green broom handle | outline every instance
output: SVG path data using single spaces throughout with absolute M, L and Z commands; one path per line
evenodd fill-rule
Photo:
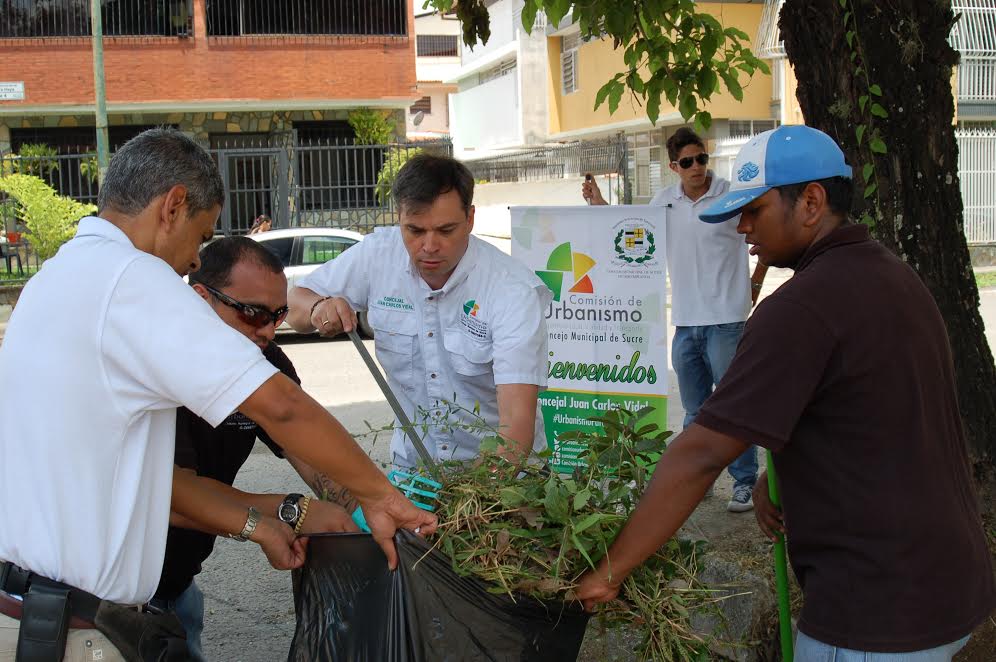
M 779 531 L 774 547 L 775 571 L 778 600 L 781 649 L 783 662 L 792 662 L 794 657 L 788 577 L 786 549 L 784 536 Z M 781 508 L 781 501 L 778 486 L 778 482 L 771 451 L 767 449 L 766 454 L 768 493 L 773 506 Z

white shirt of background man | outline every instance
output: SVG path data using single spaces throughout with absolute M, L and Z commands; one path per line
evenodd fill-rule
M 674 326 L 701 326 L 739 322 L 747 320 L 751 306 L 751 299 L 748 249 L 743 236 L 736 231 L 740 215 L 719 224 L 704 223 L 698 215 L 729 189 L 729 182 L 710 172 L 711 186 L 702 197 L 694 201 L 685 196 L 680 182 L 658 192 L 651 201 L 650 205 L 673 205 L 668 211 L 666 230 L 667 260 L 672 293 L 671 322 Z

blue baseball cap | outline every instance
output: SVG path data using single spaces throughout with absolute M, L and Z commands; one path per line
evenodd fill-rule
M 727 193 L 700 214 L 700 220 L 710 223 L 720 223 L 737 215 L 742 208 L 774 187 L 837 177 L 852 178 L 852 167 L 846 164 L 843 152 L 830 136 L 814 128 L 800 125 L 784 125 L 754 136 L 738 153 L 733 168 L 734 178 Z

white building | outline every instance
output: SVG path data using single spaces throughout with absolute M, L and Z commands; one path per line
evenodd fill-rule
M 448 136 L 450 132 L 450 94 L 457 90 L 457 86 L 447 82 L 457 74 L 461 65 L 460 55 L 462 47 L 461 26 L 455 15 L 416 7 L 415 14 L 417 92 L 421 97 L 409 109 L 406 116 L 406 132 L 409 139 L 430 139 Z
M 497 152 L 545 143 L 548 135 L 548 97 L 547 40 L 543 14 L 538 15 L 531 35 L 523 29 L 521 19 L 523 0 L 484 0 L 490 12 L 491 35 L 487 44 L 463 49 L 460 68 L 450 80 L 459 90 L 450 96 L 451 133 L 456 158 L 481 158 Z

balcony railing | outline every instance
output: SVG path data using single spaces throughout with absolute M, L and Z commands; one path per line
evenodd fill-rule
M 362 36 L 405 36 L 408 32 L 406 0 L 284 0 L 277 2 L 270 0 L 206 0 L 208 37 L 237 37 L 271 35 Z
M 0 2 L 0 38 L 26 39 L 60 37 L 87 37 L 91 35 L 90 0 L 20 0 L 16 2 Z M 101 0 L 103 33 L 107 36 L 139 36 L 184 37 L 191 33 L 192 0 Z
M 996 102 L 996 58 L 989 59 L 964 58 L 958 68 L 958 101 L 982 101 L 992 103 Z

